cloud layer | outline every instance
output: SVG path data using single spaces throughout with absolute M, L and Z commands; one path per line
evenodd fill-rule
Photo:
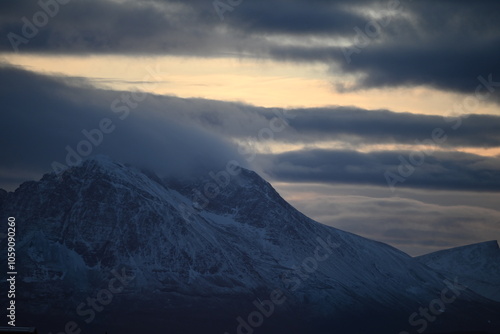
M 445 248 L 455 247 L 490 240 L 494 240 L 500 238 L 500 212 L 497 204 L 500 199 L 498 193 L 489 193 L 485 194 L 469 192 L 451 191 L 430 192 L 412 189 L 399 191 L 400 196 L 388 197 L 386 188 L 371 186 L 297 184 L 278 184 L 277 189 L 297 208 L 314 219 L 328 225 L 363 236 L 390 244 L 414 256 L 420 255 Z
M 53 170 L 56 161 L 55 170 L 78 163 L 80 159 L 97 154 L 106 154 L 118 160 L 142 167 L 152 168 L 161 174 L 196 174 L 197 170 L 224 168 L 226 162 L 239 156 L 234 146 L 228 141 L 193 124 L 184 123 L 180 120 L 175 119 L 175 113 L 169 113 L 168 104 L 164 105 L 153 96 L 135 92 L 122 92 L 93 89 L 80 79 L 66 79 L 47 77 L 12 68 L 0 68 L 2 111 L 0 115 L 0 129 L 2 136 L 0 155 L 3 182 L 9 187 L 24 175 L 37 176 Z
M 446 189 L 484 191 L 500 191 L 500 158 L 489 158 L 476 155 L 458 152 L 438 152 L 428 155 L 420 151 L 418 155 L 413 155 L 418 164 L 411 164 L 412 152 L 396 151 L 378 151 L 367 153 L 362 153 L 355 151 L 329 150 L 304 150 L 284 153 L 276 155 L 261 155 L 262 165 L 267 166 L 264 171 L 278 181 L 295 182 L 308 182 L 338 184 L 359 184 L 385 186 L 392 191 L 397 187 L 406 187 L 432 189 Z
M 366 110 L 350 107 L 341 107 L 282 110 L 256 107 L 243 104 L 199 99 L 185 99 L 132 92 L 120 92 L 92 88 L 85 80 L 43 76 L 10 67 L 0 68 L 3 89 L 0 94 L 4 106 L 1 115 L 2 147 L 0 154 L 3 164 L 3 175 L 14 183 L 25 175 L 38 174 L 52 170 L 54 160 L 63 165 L 68 165 L 85 156 L 104 153 L 122 161 L 152 167 L 165 173 L 194 172 L 194 168 L 219 168 L 232 159 L 264 172 L 278 181 L 388 185 L 387 173 L 398 178 L 397 187 L 500 191 L 500 159 L 455 151 L 453 147 L 500 147 L 500 139 L 496 124 L 500 124 L 500 117 L 488 115 L 473 115 L 449 120 L 434 116 L 390 112 L 386 110 Z M 259 144 L 275 147 L 284 144 L 292 144 L 297 148 L 276 154 L 265 154 L 254 147 Z M 315 144 L 333 141 L 350 145 L 351 149 L 318 149 Z M 374 144 L 393 145 L 393 149 L 361 151 L 355 150 Z M 412 151 L 400 149 L 401 144 L 416 148 Z
M 500 25 L 497 14 L 500 10 L 500 3 L 488 0 L 476 1 L 359 1 L 355 3 L 343 1 L 263 0 L 245 1 L 226 10 L 221 17 L 211 1 L 126 1 L 74 0 L 46 10 L 46 21 L 39 13 L 45 10 L 35 3 L 8 1 L 0 4 L 0 51 L 10 51 L 67 54 L 157 54 L 211 57 L 220 56 L 253 57 L 283 61 L 324 63 L 331 67 L 333 82 L 337 74 L 352 75 L 356 80 L 348 85 L 343 82 L 336 82 L 337 89 L 368 89 L 373 88 L 424 85 L 447 91 L 474 93 L 478 76 L 487 77 L 490 73 L 497 87 L 492 99 L 499 102 L 498 83 L 500 79 Z
M 429 145 L 436 146 L 435 142 L 429 144 L 433 137 L 433 132 L 437 129 L 442 131 L 446 139 L 441 140 L 438 146 L 447 147 L 460 147 L 489 148 L 500 147 L 500 134 L 499 130 L 500 116 L 490 115 L 461 115 L 446 117 L 407 113 L 398 113 L 387 110 L 369 110 L 353 107 L 342 107 L 291 109 L 286 110 L 258 108 L 239 104 L 223 104 L 212 101 L 205 101 L 192 99 L 191 102 L 200 106 L 189 111 L 192 118 L 207 128 L 223 132 L 229 136 L 242 138 L 255 135 L 262 127 L 269 127 L 269 122 L 281 113 L 285 115 L 283 119 L 287 126 L 273 139 L 289 143 L 346 140 L 354 147 L 365 144 Z M 277 122 L 275 127 L 282 127 Z

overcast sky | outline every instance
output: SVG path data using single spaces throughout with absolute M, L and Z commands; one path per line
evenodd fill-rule
M 233 0 L 199 1 L 63 0 L 21 1 L 8 0 L 0 2 L 0 187 L 12 191 L 23 181 L 39 179 L 43 173 L 68 165 L 68 151 L 85 152 L 88 157 L 102 153 L 123 161 L 151 168 L 163 175 L 194 174 L 223 167 L 226 162 L 233 159 L 261 174 L 294 206 L 319 222 L 390 244 L 410 254 L 418 255 L 440 249 L 500 238 L 500 3 L 496 1 L 413 1 Z M 78 144 L 98 128 L 104 131 L 89 148 Z

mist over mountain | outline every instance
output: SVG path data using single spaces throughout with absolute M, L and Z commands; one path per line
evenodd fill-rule
M 286 202 L 270 184 L 253 171 L 229 164 L 220 170 L 209 170 L 189 179 L 160 177 L 151 170 L 145 171 L 100 155 L 58 174 L 46 174 L 41 180 L 23 183 L 15 192 L 0 192 L 0 220 L 14 215 L 17 222 L 18 283 L 17 287 L 18 323 L 38 327 L 43 331 L 58 333 L 69 327 L 93 332 L 150 333 L 180 332 L 187 333 L 332 333 L 391 333 L 440 332 L 466 330 L 498 331 L 500 304 L 467 286 L 467 282 L 433 258 L 433 263 L 413 258 L 391 246 L 323 225 L 305 216 Z M 478 251 L 473 255 L 479 263 L 484 252 Z M 3 281 L 0 285 L 3 292 L 7 285 Z

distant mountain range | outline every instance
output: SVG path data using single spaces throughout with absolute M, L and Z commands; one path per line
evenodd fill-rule
M 5 222 L 9 216 L 16 217 L 17 226 L 18 292 L 16 298 L 19 326 L 37 326 L 42 333 L 76 332 L 79 328 L 84 333 L 284 333 L 431 333 L 472 330 L 490 333 L 500 332 L 499 248 L 495 241 L 448 250 L 414 258 L 390 246 L 318 223 L 300 213 L 279 196 L 269 183 L 250 170 L 235 168 L 188 179 L 168 180 L 99 155 L 60 174 L 47 174 L 40 181 L 23 183 L 15 192 L 0 192 L 0 219 Z M 8 284 L 2 279 L 0 290 L 5 292 Z M 6 239 L 1 239 L 1 249 L 6 249 Z M 6 263 L 6 253 L 2 252 L 2 263 Z
M 460 281 L 471 289 L 487 298 L 500 302 L 500 250 L 497 241 L 486 242 L 444 250 L 421 256 L 416 259 L 425 264 L 431 268 L 449 277 L 458 277 Z

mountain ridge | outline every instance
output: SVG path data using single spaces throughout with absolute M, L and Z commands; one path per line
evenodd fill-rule
M 289 321 L 289 329 L 299 333 L 312 326 L 320 330 L 327 328 L 359 329 L 363 328 L 402 329 L 409 327 L 408 318 L 421 305 L 427 305 L 445 286 L 445 277 L 393 247 L 315 222 L 292 207 L 269 184 L 254 172 L 242 169 L 205 207 L 194 205 L 191 196 L 193 189 L 200 191 L 211 178 L 202 178 L 172 187 L 159 178 L 108 158 L 98 157 L 59 174 L 47 174 L 38 182 L 27 182 L 11 193 L 1 207 L 2 215 L 9 213 L 24 223 L 19 235 L 19 254 L 24 259 L 23 300 L 33 304 L 28 313 L 33 314 L 39 309 L 70 308 L 75 307 L 118 267 L 123 268 L 135 278 L 118 296 L 132 305 L 125 312 L 119 303 L 112 303 L 106 310 L 110 314 L 133 314 L 147 311 L 156 327 L 173 326 L 181 330 L 197 319 L 205 324 L 211 319 L 222 319 L 214 332 L 231 327 L 237 317 L 252 310 L 255 300 L 269 298 L 271 291 L 280 290 L 287 295 L 286 301 L 266 324 L 281 326 Z M 453 329 L 472 324 L 457 315 L 474 306 L 482 328 L 489 328 L 486 322 L 495 306 L 469 290 L 464 290 L 459 301 L 448 306 L 449 311 L 432 323 L 437 328 Z M 56 323 L 65 311 L 59 310 L 51 321 Z M 48 295 L 65 295 L 64 299 L 47 299 Z M 192 319 L 179 323 L 173 317 Z M 193 315 L 193 310 L 201 310 L 199 315 Z M 359 322 L 360 313 L 366 321 Z
M 451 248 L 416 257 L 417 260 L 435 270 L 442 273 L 447 276 L 452 276 L 459 277 L 462 282 L 467 285 L 476 292 L 487 298 L 500 302 L 500 249 L 497 240 L 493 240 Z

